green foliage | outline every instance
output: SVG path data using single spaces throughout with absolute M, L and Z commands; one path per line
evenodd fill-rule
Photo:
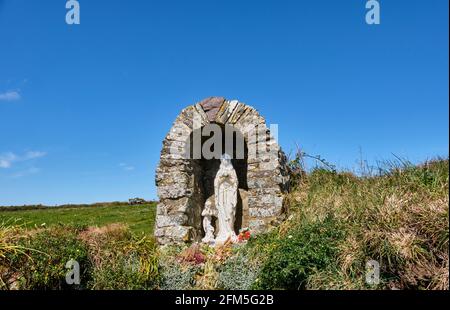
M 449 161 L 447 160 L 439 159 L 428 161 L 420 165 L 414 165 L 408 161 L 399 159 L 396 161 L 385 161 L 383 164 L 384 168 L 380 168 L 381 174 L 386 177 L 385 179 L 390 186 L 400 186 L 404 189 L 407 189 L 411 191 L 426 191 L 434 193 L 442 193 L 442 190 L 448 186 Z
M 161 272 L 161 276 L 160 289 L 165 290 L 186 290 L 195 288 L 196 281 L 195 276 L 201 271 L 201 267 L 197 265 L 187 264 L 182 265 L 173 260 L 169 260 L 160 264 Z
M 256 284 L 256 288 L 263 289 L 300 289 L 304 288 L 309 276 L 325 268 L 334 263 L 337 252 L 337 243 L 343 236 L 342 232 L 333 218 L 330 216 L 321 221 L 313 222 L 304 222 L 300 225 L 289 231 L 289 235 L 277 239 L 273 245 L 273 248 L 263 266 Z
M 377 174 L 367 173 L 357 176 L 349 172 L 335 172 L 322 169 L 315 169 L 304 178 L 299 188 L 292 193 L 291 200 L 294 219 L 283 224 L 287 229 L 286 235 L 295 227 L 297 222 L 312 222 L 327 217 L 330 213 L 339 222 L 340 230 L 346 234 L 337 244 L 336 261 L 324 269 L 318 270 L 309 277 L 305 287 L 315 289 L 405 288 L 416 289 L 439 289 L 448 288 L 448 242 L 449 238 L 448 177 L 449 160 L 437 159 L 415 166 L 406 161 L 398 159 L 394 161 L 380 163 L 377 169 L 362 168 L 362 171 L 377 171 Z M 380 262 L 381 282 L 378 286 L 365 285 L 365 263 L 372 259 Z
M 158 272 L 146 272 L 143 268 L 141 260 L 137 255 L 133 257 L 133 254 L 129 254 L 122 257 L 118 256 L 110 260 L 109 263 L 93 270 L 92 280 L 89 284 L 90 288 L 100 290 L 130 290 L 153 289 L 158 286 Z M 157 260 L 153 263 L 157 265 Z
M 91 265 L 89 261 L 87 247 L 77 236 L 80 229 L 66 226 L 59 226 L 48 230 L 40 231 L 32 235 L 26 236 L 19 241 L 20 245 L 28 250 L 23 253 L 16 253 L 8 256 L 6 261 L 10 267 L 9 272 L 14 274 L 16 279 L 15 284 L 18 288 L 43 290 L 44 289 L 79 289 L 84 288 L 90 276 L 91 269 Z M 76 260 L 80 265 L 81 275 L 80 275 L 82 285 L 67 286 L 65 279 L 65 275 L 68 270 L 65 266 L 69 260 Z
M 218 269 L 219 274 L 218 279 L 217 287 L 220 289 L 231 290 L 248 290 L 252 288 L 255 281 L 256 280 L 260 270 L 259 264 L 251 259 L 249 255 L 243 251 L 239 251 L 238 253 L 230 258 L 222 265 Z
M 54 289 L 153 289 L 159 286 L 159 266 L 157 246 L 153 238 L 133 234 L 123 225 L 110 225 L 99 228 L 89 228 L 69 226 L 57 226 L 23 234 L 16 243 L 24 250 L 18 251 L 10 251 L 0 262 L 0 273 L 3 284 L 0 288 L 7 289 L 35 289 L 39 290 Z M 80 266 L 80 285 L 66 285 L 66 263 L 71 260 L 76 260 Z
M 158 286 L 155 283 L 155 279 L 144 274 L 135 269 L 125 257 L 116 261 L 112 264 L 104 267 L 100 269 L 96 269 L 93 275 L 92 289 L 101 290 L 134 290 L 153 289 Z
M 288 161 L 287 165 L 290 177 L 290 188 L 293 189 L 297 188 L 302 180 L 306 174 L 305 170 L 304 165 L 303 157 L 301 152 L 297 152 L 295 155 L 295 158 Z
M 111 289 L 118 290 L 155 289 L 159 283 L 159 266 L 158 255 L 156 245 L 154 241 L 146 237 L 139 239 L 130 234 L 126 234 L 117 239 L 109 238 L 95 254 L 97 258 L 95 266 L 89 286 L 91 288 L 105 290 Z

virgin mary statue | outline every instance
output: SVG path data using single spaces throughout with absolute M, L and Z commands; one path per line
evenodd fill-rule
M 236 172 L 232 165 L 230 155 L 224 153 L 221 157 L 221 162 L 219 170 L 214 180 L 215 196 L 215 201 L 217 210 L 218 226 L 218 232 L 215 241 L 219 243 L 227 241 L 230 238 L 232 242 L 236 240 L 236 235 L 234 229 L 234 225 L 236 212 L 237 198 L 238 181 Z

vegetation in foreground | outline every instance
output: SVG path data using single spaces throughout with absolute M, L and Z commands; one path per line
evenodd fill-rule
M 305 174 L 300 156 L 291 162 L 293 189 L 289 196 L 290 216 L 282 225 L 263 235 L 244 235 L 250 239 L 234 245 L 228 244 L 215 248 L 199 245 L 186 245 L 158 247 L 149 235 L 138 235 L 123 224 L 111 224 L 97 228 L 90 224 L 78 226 L 57 224 L 32 230 L 7 226 L 0 227 L 0 288 L 7 289 L 246 289 L 449 289 L 449 251 L 449 163 L 448 159 L 430 161 L 417 166 L 401 161 L 387 163 L 374 174 L 355 175 L 348 172 L 337 172 L 333 169 L 316 168 Z M 81 262 L 82 280 L 80 285 L 68 287 L 65 283 L 65 264 L 70 258 Z M 366 263 L 373 259 L 381 265 L 380 283 L 372 286 L 366 283 Z M 117 222 L 127 221 L 126 217 Z

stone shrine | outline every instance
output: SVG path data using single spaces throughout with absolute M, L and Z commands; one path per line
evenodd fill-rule
M 163 142 L 159 165 L 156 171 L 156 183 L 159 199 L 156 219 L 155 236 L 160 244 L 191 242 L 220 243 L 230 239 L 234 241 L 241 230 L 248 228 L 253 235 L 266 231 L 272 226 L 277 226 L 287 213 L 283 195 L 288 191 L 289 180 L 285 156 L 266 124 L 265 120 L 254 108 L 234 100 L 230 101 L 220 97 L 210 97 L 181 111 Z

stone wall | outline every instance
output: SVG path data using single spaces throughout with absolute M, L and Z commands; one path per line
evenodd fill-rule
M 242 210 L 243 214 L 242 225 L 247 225 L 252 233 L 259 233 L 267 230 L 270 226 L 278 224 L 283 218 L 287 211 L 284 206 L 284 195 L 288 190 L 288 173 L 286 165 L 286 157 L 269 131 L 264 120 L 254 108 L 237 101 L 228 101 L 221 97 L 210 97 L 194 105 L 185 108 L 176 119 L 164 141 L 159 165 L 156 172 L 156 183 L 158 190 L 159 202 L 157 208 L 155 235 L 160 244 L 199 241 L 202 237 L 203 231 L 202 227 L 201 214 L 206 197 L 203 188 L 201 169 L 198 160 L 187 159 L 183 152 L 190 142 L 191 133 L 195 128 L 193 118 L 200 120 L 201 127 L 212 123 L 234 126 L 246 139 L 247 147 L 264 148 L 265 152 L 257 151 L 256 156 L 248 156 L 247 163 L 245 188 L 240 188 L 241 197 L 245 195 Z M 249 141 L 247 138 L 250 132 L 258 124 L 258 139 Z

